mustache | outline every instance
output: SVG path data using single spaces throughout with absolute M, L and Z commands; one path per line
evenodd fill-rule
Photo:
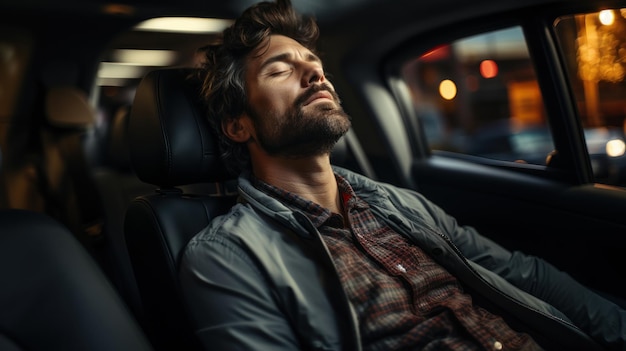
M 299 107 L 303 105 L 308 99 L 316 93 L 321 91 L 325 91 L 329 92 L 332 96 L 334 101 L 338 104 L 340 104 L 340 100 L 338 95 L 329 85 L 325 83 L 319 84 L 314 84 L 299 97 L 294 102 L 295 106 Z

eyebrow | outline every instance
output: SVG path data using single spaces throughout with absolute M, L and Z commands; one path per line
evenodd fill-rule
M 285 62 L 291 60 L 294 55 L 291 53 L 283 53 L 271 57 L 262 63 L 259 69 L 259 71 L 263 70 L 265 67 L 275 62 Z M 306 54 L 305 59 L 308 62 L 317 62 L 321 64 L 322 62 L 320 58 L 316 55 L 310 52 Z

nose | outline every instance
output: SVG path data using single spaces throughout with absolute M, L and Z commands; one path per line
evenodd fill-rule
M 302 83 L 305 87 L 309 86 L 313 84 L 324 82 L 325 78 L 324 72 L 322 68 L 319 64 L 313 63 L 307 63 L 303 66 L 305 67 L 304 72 L 302 79 Z

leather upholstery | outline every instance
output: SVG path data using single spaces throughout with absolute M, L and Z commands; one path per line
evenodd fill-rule
M 137 175 L 142 181 L 160 186 L 172 186 L 196 183 L 220 181 L 228 177 L 220 161 L 215 140 L 212 136 L 205 116 L 202 111 L 198 96 L 199 91 L 197 85 L 186 78 L 194 69 L 163 69 L 150 72 L 145 76 L 137 89 L 131 112 L 129 135 L 132 165 Z
M 234 193 L 206 193 L 201 191 L 209 188 L 193 184 L 229 180 L 217 156 L 215 141 L 210 134 L 208 124 L 199 105 L 197 88 L 185 78 L 193 71 L 189 69 L 163 69 L 150 72 L 144 77 L 137 90 L 131 113 L 128 132 L 132 166 L 139 178 L 157 187 L 157 192 L 136 198 L 127 209 L 124 226 L 126 240 L 141 299 L 139 320 L 158 350 L 200 350 L 200 345 L 192 331 L 179 290 L 178 267 L 181 253 L 188 241 L 217 215 L 226 212 L 235 202 Z
M 56 221 L 44 214 L 23 210 L 0 210 L 0 292 L 0 350 L 60 350 L 69 351 L 152 350 L 145 336 L 96 263 L 66 228 Z

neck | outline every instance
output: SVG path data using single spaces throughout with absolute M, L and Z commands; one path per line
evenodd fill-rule
M 296 194 L 306 199 L 314 202 L 336 213 L 342 213 L 340 203 L 337 183 L 332 169 L 328 155 L 300 159 L 268 158 L 261 161 L 253 160 L 253 171 L 256 177 L 272 185 Z

